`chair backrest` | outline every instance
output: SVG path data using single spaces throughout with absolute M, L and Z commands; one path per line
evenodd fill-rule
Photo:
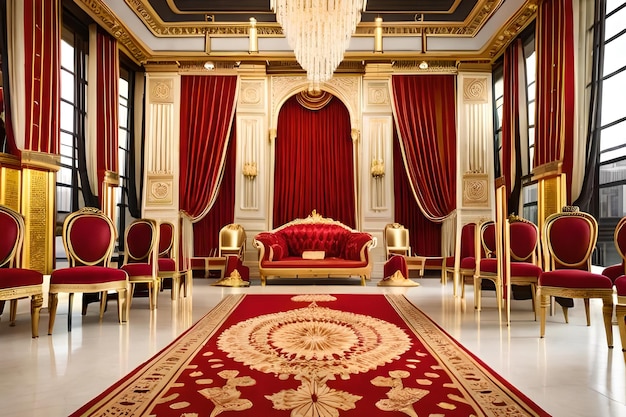
M 509 218 L 510 224 L 509 228 L 510 232 L 510 249 L 511 261 L 516 262 L 527 262 L 536 263 L 539 259 L 538 253 L 539 241 L 539 235 L 537 226 L 528 220 L 517 216 L 512 216 Z
M 622 265 L 624 269 L 623 273 L 626 274 L 626 217 L 623 217 L 618 223 L 615 229 L 614 236 L 614 243 L 616 247 L 618 253 L 622 259 Z
M 496 225 L 494 221 L 490 220 L 481 223 L 479 231 L 480 243 L 482 250 L 481 257 L 491 258 L 496 256 L 497 254 L 496 229 Z
M 476 223 L 468 223 L 463 226 L 461 230 L 460 249 L 460 258 L 473 257 L 475 256 L 475 239 Z
M 174 236 L 175 231 L 173 223 L 168 222 L 160 222 L 159 225 L 159 252 L 158 254 L 160 258 L 173 258 Z
M 409 230 L 399 223 L 386 224 L 384 231 L 384 242 L 387 260 L 391 255 L 398 255 L 411 256 L 411 252 L 409 236 Z
M 125 255 L 124 264 L 137 263 L 155 263 L 158 256 L 158 243 L 159 235 L 156 221 L 151 219 L 136 219 L 126 228 L 125 235 Z
M 242 259 L 244 258 L 246 236 L 244 228 L 238 224 L 228 224 L 221 229 L 219 235 L 219 255 L 220 257 L 228 255 L 235 255 Z
M 194 253 L 194 243 L 192 218 L 184 211 L 179 211 L 179 222 L 180 232 L 178 264 L 179 271 L 191 271 L 191 259 Z
M 62 238 L 70 266 L 96 265 L 103 266 L 109 266 L 111 257 L 114 247 L 116 236 L 115 226 L 109 217 L 104 214 L 101 210 L 91 207 L 86 207 L 70 214 L 66 218 L 63 225 Z
M 0 235 L 0 268 L 8 268 L 21 267 L 20 263 L 21 253 L 24 236 L 24 220 L 21 214 L 5 206 L 0 205 Z
M 598 231 L 597 222 L 594 217 L 587 213 L 578 211 L 574 209 L 567 209 L 572 211 L 565 211 L 553 214 L 546 218 L 543 237 L 550 264 L 548 269 L 580 269 L 589 271 L 591 267 L 590 258 L 596 244 Z

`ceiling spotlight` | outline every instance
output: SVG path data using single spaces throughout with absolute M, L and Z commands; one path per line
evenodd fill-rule
M 215 66 L 214 62 L 210 61 L 208 61 L 204 63 L 204 68 L 209 71 L 210 71 L 214 70 Z
M 426 61 L 422 61 L 419 65 L 419 68 L 423 70 L 428 69 L 429 66 L 427 62 Z

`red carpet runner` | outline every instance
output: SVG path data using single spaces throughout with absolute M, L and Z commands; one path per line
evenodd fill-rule
M 401 295 L 321 295 L 230 295 L 190 329 L 157 355 L 76 412 L 72 416 L 174 416 L 178 417 L 235 416 L 335 417 L 340 416 L 549 416 L 545 412 L 465 349 Z

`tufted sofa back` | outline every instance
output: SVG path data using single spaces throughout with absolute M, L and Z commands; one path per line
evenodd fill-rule
M 303 251 L 311 250 L 320 251 L 325 251 L 325 257 L 343 257 L 345 246 L 348 239 L 352 233 L 348 230 L 338 225 L 326 224 L 295 224 L 277 231 L 276 234 L 282 238 L 286 244 L 289 256 L 302 256 Z

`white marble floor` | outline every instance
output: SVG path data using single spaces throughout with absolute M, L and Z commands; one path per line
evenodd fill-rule
M 377 288 L 375 279 L 365 287 L 341 281 L 328 285 L 314 285 L 310 280 L 304 285 L 280 285 L 275 281 L 262 288 L 257 279 L 250 288 L 240 289 L 214 287 L 209 285 L 214 280 L 195 278 L 192 298 L 171 303 L 168 291 L 160 294 L 159 307 L 154 314 L 149 311 L 147 298 L 134 299 L 129 324 L 117 324 L 115 302 L 111 303 L 102 322 L 98 322 L 97 305 L 91 305 L 86 316 L 80 316 L 79 302 L 75 302 L 73 331 L 69 334 L 66 328 L 67 304 L 61 300 L 53 336 L 46 335 L 48 313 L 42 312 L 39 339 L 31 339 L 29 316 L 26 312 L 19 314 L 16 328 L 8 325 L 8 306 L 0 322 L 0 416 L 66 416 L 159 351 L 213 307 L 223 296 L 233 293 L 405 293 L 409 299 L 465 346 L 549 413 L 554 416 L 626 416 L 626 358 L 621 348 L 617 326 L 614 325 L 615 349 L 607 349 L 601 318 L 601 303 L 592 299 L 592 326 L 585 326 L 584 309 L 579 300 L 570 313 L 570 324 L 564 324 L 560 311 L 548 319 L 545 339 L 539 339 L 539 323 L 534 321 L 529 301 L 513 301 L 512 306 L 512 322 L 510 327 L 499 326 L 493 293 L 483 293 L 483 311 L 477 314 L 473 308 L 473 295 L 470 287 L 465 303 L 452 295 L 452 285 L 442 286 L 437 278 L 416 279 L 422 285 L 412 288 Z M 29 301 L 21 301 L 25 308 Z

